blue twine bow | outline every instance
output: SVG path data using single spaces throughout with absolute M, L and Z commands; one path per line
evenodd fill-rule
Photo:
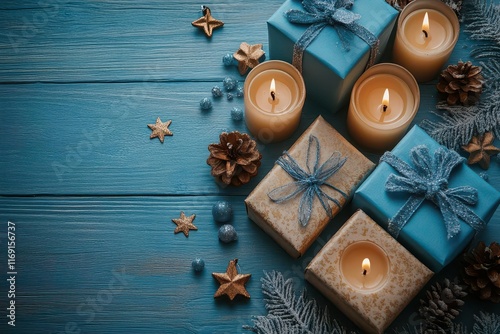
M 348 31 L 352 32 L 366 42 L 370 47 L 370 54 L 366 69 L 373 65 L 378 52 L 379 40 L 367 29 L 355 22 L 362 16 L 349 11 L 354 4 L 354 0 L 303 0 L 302 5 L 306 11 L 293 9 L 286 11 L 285 16 L 290 22 L 300 24 L 310 24 L 299 40 L 294 45 L 292 64 L 302 73 L 302 60 L 304 51 L 327 25 L 334 27 L 346 51 L 350 50 L 349 43 L 345 33 Z
M 281 203 L 295 197 L 300 193 L 304 192 L 300 200 L 299 209 L 299 221 L 302 226 L 306 226 L 311 216 L 314 197 L 316 195 L 324 209 L 330 218 L 333 218 L 330 205 L 327 200 L 332 200 L 339 208 L 341 205 L 338 201 L 325 193 L 320 186 L 326 186 L 340 193 L 345 198 L 349 197 L 345 193 L 334 186 L 325 181 L 338 171 L 346 162 L 347 158 L 342 158 L 340 152 L 334 152 L 327 161 L 318 167 L 320 158 L 320 147 L 318 139 L 314 136 L 310 134 L 309 138 L 306 162 L 307 171 L 301 168 L 295 159 L 289 155 L 286 150 L 276 163 L 284 169 L 295 181 L 289 183 L 271 190 L 268 194 L 269 198 L 274 202 Z M 315 158 L 312 166 L 310 165 L 315 155 Z
M 387 152 L 380 158 L 402 175 L 390 174 L 386 182 L 386 190 L 390 192 L 406 192 L 412 194 L 400 210 L 389 221 L 388 231 L 396 238 L 401 230 L 420 206 L 424 200 L 429 200 L 439 207 L 442 215 L 447 232 L 447 239 L 451 238 L 460 232 L 460 225 L 459 218 L 477 230 L 484 228 L 485 224 L 467 205 L 476 205 L 478 198 L 478 193 L 475 188 L 468 186 L 462 186 L 454 188 L 448 188 L 448 180 L 453 168 L 460 164 L 464 159 L 455 152 L 442 147 L 438 148 L 432 157 L 427 146 L 419 145 L 410 150 L 410 155 L 414 168 L 390 152 Z

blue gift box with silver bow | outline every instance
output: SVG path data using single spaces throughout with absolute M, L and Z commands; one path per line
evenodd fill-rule
M 455 152 L 440 145 L 418 126 L 414 126 L 395 148 L 382 156 L 380 163 L 374 171 L 358 189 L 355 193 L 353 201 L 354 206 L 363 210 L 394 236 L 404 246 L 432 270 L 438 272 L 460 254 L 474 236 L 475 231 L 483 229 L 494 213 L 500 202 L 500 193 L 465 164 L 465 159 Z
M 268 26 L 270 58 L 286 61 L 293 64 L 301 71 L 305 81 L 308 96 L 325 108 L 335 112 L 348 101 L 353 85 L 367 67 L 379 60 L 380 56 L 385 50 L 394 27 L 398 12 L 383 0 L 306 0 L 302 1 L 288 0 L 277 10 L 267 22 Z

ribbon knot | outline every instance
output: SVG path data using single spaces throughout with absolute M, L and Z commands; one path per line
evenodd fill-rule
M 469 186 L 462 186 L 454 188 L 448 188 L 449 178 L 453 169 L 465 160 L 455 152 L 440 146 L 432 157 L 427 146 L 420 145 L 413 148 L 410 152 L 410 156 L 413 167 L 408 164 L 390 152 L 386 152 L 380 159 L 395 169 L 401 175 L 390 174 L 385 185 L 387 192 L 405 192 L 411 194 L 409 198 L 389 222 L 388 230 L 396 239 L 401 230 L 424 201 L 428 200 L 432 202 L 440 209 L 447 232 L 448 239 L 453 237 L 460 232 L 460 218 L 476 230 L 484 229 L 485 223 L 468 206 L 475 205 L 478 199 L 477 190 Z
M 366 69 L 373 65 L 378 51 L 379 40 L 374 34 L 356 22 L 361 16 L 350 11 L 354 3 L 354 0 L 303 0 L 302 5 L 305 11 L 292 9 L 285 12 L 285 17 L 292 23 L 310 25 L 299 39 L 294 46 L 292 64 L 302 73 L 302 62 L 304 50 L 308 47 L 324 28 L 329 25 L 335 28 L 345 50 L 350 51 L 350 49 L 346 32 L 352 32 L 366 42 L 370 47 L 370 54 Z
M 434 201 L 436 197 L 435 197 L 440 191 L 448 189 L 447 188 L 448 184 L 448 180 L 443 178 L 430 182 L 428 186 L 425 194 L 425 198 L 429 200 Z
M 303 193 L 299 205 L 299 221 L 302 226 L 306 226 L 311 218 L 313 202 L 315 196 L 318 198 L 322 206 L 330 218 L 333 218 L 330 206 L 328 200 L 332 201 L 336 206 L 341 207 L 339 201 L 326 193 L 322 186 L 332 189 L 341 194 L 344 198 L 348 198 L 347 194 L 336 187 L 326 182 L 328 178 L 335 174 L 346 162 L 347 158 L 342 158 L 340 152 L 334 152 L 329 159 L 319 166 L 320 158 L 320 147 L 318 138 L 310 134 L 309 138 L 306 161 L 306 169 L 302 168 L 286 150 L 276 163 L 295 180 L 272 190 L 268 194 L 269 198 L 274 202 L 281 203 L 293 198 L 299 194 Z

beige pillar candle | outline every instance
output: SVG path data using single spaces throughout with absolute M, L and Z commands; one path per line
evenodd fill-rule
M 387 63 L 383 63 L 374 66 L 364 72 L 355 84 L 352 91 L 347 120 L 347 125 L 349 133 L 357 143 L 372 151 L 382 151 L 391 149 L 403 136 L 414 118 L 419 108 L 420 96 L 419 87 L 413 76 L 401 66 Z
M 269 143 L 283 140 L 289 137 L 295 131 L 299 124 L 303 105 L 305 100 L 305 85 L 301 74 L 291 64 L 281 61 L 273 60 L 264 62 L 255 67 L 248 75 L 245 82 L 244 89 L 245 118 L 248 129 L 259 141 Z
M 410 71 L 414 76 L 418 82 L 425 82 L 435 78 L 448 59 L 458 39 L 459 33 L 459 23 L 455 12 L 446 5 L 440 1 L 432 0 L 419 0 L 412 2 L 405 7 L 398 18 L 397 30 L 393 52 L 393 58 L 394 62 L 401 65 Z

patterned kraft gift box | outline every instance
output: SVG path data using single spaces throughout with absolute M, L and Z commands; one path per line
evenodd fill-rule
M 325 183 L 317 187 L 318 192 L 322 192 L 338 202 L 338 206 L 333 201 L 323 197 L 327 210 L 322 205 L 314 189 L 314 185 L 307 188 L 308 180 L 303 180 L 301 191 L 294 192 L 296 196 L 288 196 L 301 186 L 295 187 L 299 183 L 279 164 L 284 155 L 278 159 L 277 163 L 245 200 L 248 216 L 290 254 L 293 258 L 298 258 L 305 252 L 324 229 L 332 217 L 336 215 L 351 198 L 356 188 L 374 167 L 373 163 L 364 156 L 320 116 L 319 116 L 300 137 L 289 150 L 288 154 L 305 173 L 309 169 L 312 174 L 315 161 L 319 158 L 317 166 L 320 175 L 327 175 Z M 342 167 L 338 169 L 326 162 L 342 161 L 346 158 Z M 324 167 L 334 167 L 335 173 L 329 174 Z M 290 197 L 280 203 L 275 197 Z M 303 200 L 310 191 L 312 201 Z M 305 214 L 307 219 L 301 219 Z M 305 164 L 308 159 L 310 164 Z M 288 195 L 285 190 L 290 190 Z M 282 194 L 279 189 L 284 190 Z
M 465 160 L 453 151 L 447 149 L 440 145 L 418 126 L 414 126 L 393 150 L 382 157 L 381 162 L 356 192 L 353 201 L 354 206 L 363 210 L 382 226 L 396 237 L 398 241 L 436 273 L 458 256 L 472 239 L 475 233 L 474 227 L 484 226 L 493 215 L 500 201 L 500 193 L 465 164 Z M 386 162 L 386 156 L 397 157 L 413 169 L 421 170 L 418 174 L 426 175 L 426 169 L 435 172 L 428 175 L 429 182 L 422 182 L 419 176 L 405 185 L 406 190 L 400 189 L 400 184 L 408 181 L 401 173 Z M 430 158 L 435 159 L 439 152 L 448 152 L 448 158 L 444 159 L 447 163 L 454 160 L 449 157 L 457 157 L 453 168 L 445 168 L 430 164 L 427 169 L 422 149 L 427 146 Z M 445 215 L 453 217 L 452 210 L 459 210 L 455 224 L 449 219 L 444 219 Z M 439 207 L 433 199 L 432 188 L 436 191 L 437 196 L 442 203 Z M 400 228 L 393 229 L 402 221 L 406 223 Z M 442 171 L 450 169 L 449 177 Z M 399 183 L 395 189 L 393 180 Z M 420 194 L 416 193 L 419 188 L 423 190 Z M 465 218 L 460 212 L 467 212 Z M 392 173 L 391 182 L 387 180 Z M 386 184 L 392 188 L 386 188 Z M 417 162 L 420 168 L 416 167 Z M 438 168 L 441 172 L 437 173 Z
M 313 259 L 306 269 L 305 278 L 329 299 L 362 330 L 368 333 L 382 333 L 417 294 L 434 274 L 362 211 L 358 210 L 341 228 Z M 369 279 L 371 274 L 379 274 L 380 278 L 374 286 L 366 287 L 351 284 L 352 274 L 348 262 L 356 257 L 356 247 L 362 256 L 372 259 L 371 271 L 363 277 Z M 362 263 L 359 259 L 359 270 L 353 273 L 362 276 Z M 376 254 L 381 253 L 381 259 L 377 262 Z M 377 267 L 384 267 L 377 273 Z
M 268 29 L 270 58 L 282 60 L 293 63 L 294 46 L 304 34 L 308 28 L 314 25 L 320 25 L 331 18 L 340 20 L 332 26 L 327 24 L 306 48 L 303 55 L 302 68 L 302 74 L 306 84 L 307 94 L 323 107 L 334 112 L 338 111 L 348 100 L 354 83 L 364 71 L 371 58 L 375 64 L 386 48 L 394 27 L 398 12 L 383 0 L 357 0 L 349 7 L 350 1 L 337 1 L 336 5 L 345 4 L 345 8 L 333 9 L 331 13 L 326 12 L 324 6 L 325 2 L 310 0 L 305 1 L 322 10 L 324 14 L 314 16 L 313 23 L 301 24 L 290 22 L 285 15 L 289 10 L 298 10 L 305 14 L 299 14 L 299 19 L 310 19 L 311 15 L 303 7 L 301 1 L 293 0 L 288 0 L 268 19 Z M 378 40 L 378 55 L 370 57 L 372 49 L 365 40 L 369 40 L 365 34 L 371 35 L 372 41 Z M 357 27 L 352 29 L 364 32 L 356 34 L 345 27 Z

